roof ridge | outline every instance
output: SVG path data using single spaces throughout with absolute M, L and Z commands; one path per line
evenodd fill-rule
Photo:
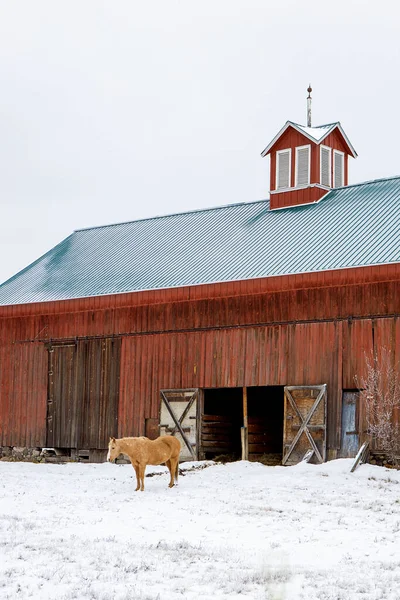
M 92 230 L 112 227 L 116 227 L 122 225 L 126 225 L 139 222 L 150 221 L 169 218 L 184 215 L 205 212 L 220 210 L 236 207 L 247 206 L 256 204 L 269 203 L 269 198 L 247 202 L 230 203 L 230 204 L 188 210 L 184 211 L 158 215 L 114 223 L 106 224 L 95 226 L 91 226 L 74 230 L 73 233 Z M 356 187 L 364 185 L 368 185 L 379 182 L 400 179 L 400 175 L 397 176 L 385 177 L 375 179 L 351 184 L 327 190 L 327 193 L 332 192 L 336 190 Z
M 328 127 L 332 127 L 332 126 L 340 124 L 340 121 L 338 121 L 330 123 L 323 124 L 315 126 L 307 127 L 309 126 L 305 125 L 292 121 L 287 121 L 299 127 L 311 129 L 314 129 Z
M 130 224 L 138 222 L 149 221 L 190 214 L 204 212 L 227 209 L 230 208 L 243 206 L 247 206 L 255 204 L 269 203 L 269 198 L 259 200 L 246 202 L 240 202 L 223 205 L 187 210 L 186 211 L 157 215 L 151 217 L 147 217 L 114 223 L 95 226 L 91 226 L 74 230 L 73 233 L 91 230 Z

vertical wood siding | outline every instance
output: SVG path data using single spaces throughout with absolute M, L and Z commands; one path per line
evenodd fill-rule
M 107 449 L 109 437 L 117 433 L 117 426 L 120 368 L 120 339 L 103 338 L 81 341 L 74 343 L 51 345 L 49 351 L 49 389 L 47 445 L 51 447 L 89 449 Z
M 119 425 L 118 435 L 145 435 L 145 419 L 155 419 L 159 416 L 160 389 L 232 387 L 281 385 L 316 385 L 328 383 L 328 421 L 330 425 L 328 445 L 335 447 L 340 443 L 336 429 L 339 422 L 341 390 L 342 323 L 319 323 L 205 332 L 129 337 L 123 339 L 121 369 L 124 379 L 121 385 L 118 421 Z
M 88 337 L 100 338 L 93 344 L 101 346 L 101 338 L 116 336 L 121 339 L 118 420 L 118 435 L 145 434 L 145 419 L 158 419 L 160 389 L 286 385 L 317 385 L 326 383 L 328 387 L 328 448 L 335 449 L 340 447 L 341 409 L 342 389 L 355 389 L 355 375 L 361 376 L 364 368 L 364 353 L 385 345 L 400 359 L 399 299 L 400 295 L 399 267 L 389 266 L 310 275 L 263 280 L 176 290 L 72 301 L 31 306 L 6 307 L 0 322 L 0 445 L 44 446 L 46 442 L 48 355 L 45 344 L 53 340 L 75 340 L 84 349 Z M 86 357 L 91 366 L 88 389 L 96 389 L 95 380 L 106 390 L 110 383 L 100 378 L 101 362 L 95 355 Z M 112 428 L 99 408 L 97 395 L 88 394 L 87 411 L 105 422 L 103 429 Z M 107 373 L 117 369 L 117 355 L 109 355 Z
M 30 344 L 8 345 L 4 344 L 0 345 L 0 445 L 7 446 L 43 447 L 46 443 L 47 380 L 47 351 L 42 343 L 28 343 Z

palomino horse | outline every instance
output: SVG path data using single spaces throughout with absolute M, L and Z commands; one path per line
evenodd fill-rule
M 113 437 L 109 441 L 107 460 L 111 462 L 117 458 L 122 453 L 128 456 L 135 471 L 137 480 L 137 486 L 135 491 L 139 490 L 144 491 L 144 484 L 145 470 L 147 465 L 158 465 L 165 463 L 169 470 L 170 474 L 170 480 L 169 487 L 174 487 L 174 480 L 178 483 L 178 474 L 179 456 L 181 448 L 181 444 L 177 438 L 168 435 L 159 437 L 155 440 L 151 440 L 146 437 L 128 437 L 117 439 Z

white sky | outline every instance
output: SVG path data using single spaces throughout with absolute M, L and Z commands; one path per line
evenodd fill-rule
M 259 154 L 287 119 L 305 123 L 307 84 L 313 84 L 313 125 L 339 120 L 360 156 L 350 164 L 350 183 L 400 174 L 397 140 L 399 131 L 400 9 L 395 1 L 368 2 L 359 0 L 313 1 L 279 0 L 106 0 L 0 0 L 0 242 L 1 246 L 0 281 L 4 281 L 78 228 L 230 203 L 256 200 L 268 197 L 269 179 L 268 161 Z

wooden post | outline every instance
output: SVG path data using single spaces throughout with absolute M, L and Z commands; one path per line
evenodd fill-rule
M 243 426 L 241 429 L 242 454 L 242 460 L 248 460 L 248 417 L 247 394 L 247 388 L 243 386 Z

